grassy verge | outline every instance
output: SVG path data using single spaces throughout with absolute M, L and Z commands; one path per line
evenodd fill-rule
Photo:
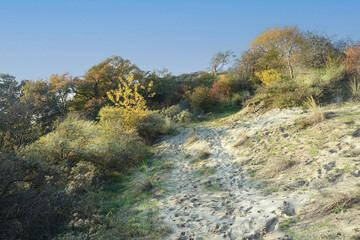
M 184 124 L 179 124 L 180 127 L 189 127 L 203 125 L 218 125 L 222 123 L 221 121 L 222 119 L 230 116 L 236 113 L 242 109 L 242 106 L 227 106 L 229 107 L 225 107 L 220 110 L 210 114 L 206 117 L 204 117 L 204 119 L 190 123 Z
M 161 172 L 169 171 L 172 167 L 172 162 L 160 160 L 156 162 L 148 160 L 141 165 L 133 169 L 130 174 L 114 173 L 111 177 L 105 184 L 100 191 L 91 195 L 84 203 L 91 209 L 91 213 L 81 219 L 77 219 L 74 214 L 75 220 L 71 231 L 60 237 L 59 239 L 157 239 L 161 239 L 163 235 L 168 232 L 168 228 L 157 219 L 159 214 L 157 207 L 158 200 L 164 193 L 162 182 L 157 176 Z

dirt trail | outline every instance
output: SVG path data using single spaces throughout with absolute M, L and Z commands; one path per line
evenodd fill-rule
M 171 232 L 163 238 L 168 239 L 288 239 L 286 235 L 277 228 L 280 220 L 294 214 L 294 206 L 303 200 L 304 196 L 293 195 L 288 197 L 276 193 L 266 194 L 257 189 L 254 183 L 242 169 L 235 156 L 231 155 L 227 145 L 236 140 L 234 129 L 238 131 L 253 131 L 257 128 L 270 127 L 281 124 L 296 117 L 296 112 L 285 113 L 281 113 L 277 118 L 271 118 L 271 114 L 250 122 L 224 127 L 199 126 L 181 130 L 177 136 L 169 137 L 158 146 L 156 155 L 164 159 L 173 160 L 174 168 L 168 175 L 167 184 L 170 193 L 159 203 L 160 219 L 170 227 Z M 197 159 L 198 151 L 206 151 L 207 156 L 202 159 Z M 186 144 L 188 140 L 197 135 L 192 143 Z

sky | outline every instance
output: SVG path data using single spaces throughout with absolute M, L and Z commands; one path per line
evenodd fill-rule
M 360 40 L 360 0 L 288 0 L 284 1 L 276 0 L 251 1 L 231 0 L 88 0 L 0 0 L 0 72 L 14 75 L 18 81 L 26 79 L 30 80 L 47 79 L 53 74 L 68 73 L 73 76 L 82 76 L 89 68 L 114 55 L 127 59 L 142 69 L 149 71 L 166 68 L 175 75 L 193 72 L 206 69 L 212 56 L 219 51 L 230 49 L 239 55 L 248 48 L 249 43 L 269 27 L 289 25 L 296 25 L 302 30 L 312 30 L 337 39 L 347 39 Z

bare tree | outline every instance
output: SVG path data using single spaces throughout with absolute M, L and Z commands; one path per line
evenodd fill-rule
M 215 73 L 222 70 L 224 67 L 225 66 L 231 62 L 231 61 L 235 56 L 234 52 L 230 50 L 225 50 L 227 51 L 219 51 L 219 52 L 215 54 L 215 56 L 211 59 L 210 64 L 209 70 Z

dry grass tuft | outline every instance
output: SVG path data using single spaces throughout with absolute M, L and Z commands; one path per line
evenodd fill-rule
M 312 113 L 309 117 L 300 119 L 295 122 L 302 128 L 305 128 L 309 126 L 318 124 L 325 120 L 325 115 L 321 112 L 316 103 L 316 102 L 312 96 L 311 95 L 306 103 L 306 104 L 311 111 Z
M 153 187 L 153 185 L 151 179 L 147 174 L 146 172 L 140 172 L 136 174 L 135 173 L 133 184 L 131 184 L 131 187 L 133 191 L 138 192 L 145 192 L 150 191 Z
M 198 141 L 200 140 L 198 139 L 200 139 L 198 135 L 194 135 L 188 139 L 185 143 L 184 145 L 187 146 L 189 146 L 194 143 Z
M 353 98 L 359 98 L 360 96 L 360 82 L 355 78 L 354 77 L 353 81 L 352 81 L 348 84 L 348 88 L 350 93 Z
M 208 147 L 204 142 L 199 142 L 195 144 L 191 146 L 193 147 L 188 148 L 187 153 L 193 157 L 195 159 L 205 159 L 209 157 L 211 153 L 211 151 Z
M 266 170 L 266 174 L 269 176 L 274 177 L 281 172 L 286 170 L 294 165 L 294 162 L 287 159 L 279 159 L 272 161 L 270 167 Z
M 316 103 L 316 102 L 312 96 L 311 95 L 308 99 L 308 101 L 306 103 L 309 108 L 312 112 L 312 116 L 310 116 L 311 119 L 313 124 L 316 124 L 321 122 L 326 119 L 325 118 L 324 114 L 320 111 Z
M 131 173 L 128 186 L 127 185 L 128 190 L 129 190 L 136 193 L 139 192 L 145 192 L 150 191 L 153 187 L 152 179 L 151 179 L 149 171 L 144 163 L 141 164 L 133 166 L 130 170 Z
M 250 137 L 246 136 L 242 136 L 239 141 L 236 142 L 233 146 L 234 148 L 242 146 L 249 147 L 251 146 L 251 141 Z
M 326 215 L 330 213 L 334 213 L 345 212 L 348 208 L 352 208 L 355 205 L 360 204 L 360 193 L 358 193 L 352 196 L 342 193 L 340 193 L 337 195 L 332 199 L 326 202 L 322 202 L 318 204 L 314 207 L 305 212 L 305 216 L 308 217 L 320 217 Z
M 195 159 L 205 159 L 209 157 L 211 153 L 211 150 L 206 142 L 202 140 L 199 139 L 201 138 L 197 135 L 194 135 L 187 140 L 184 145 L 185 146 L 187 150 L 186 149 L 187 154 L 191 156 Z
M 203 149 L 199 149 L 196 154 L 196 157 L 200 159 L 205 159 L 209 157 L 211 153 L 209 149 L 205 148 Z

